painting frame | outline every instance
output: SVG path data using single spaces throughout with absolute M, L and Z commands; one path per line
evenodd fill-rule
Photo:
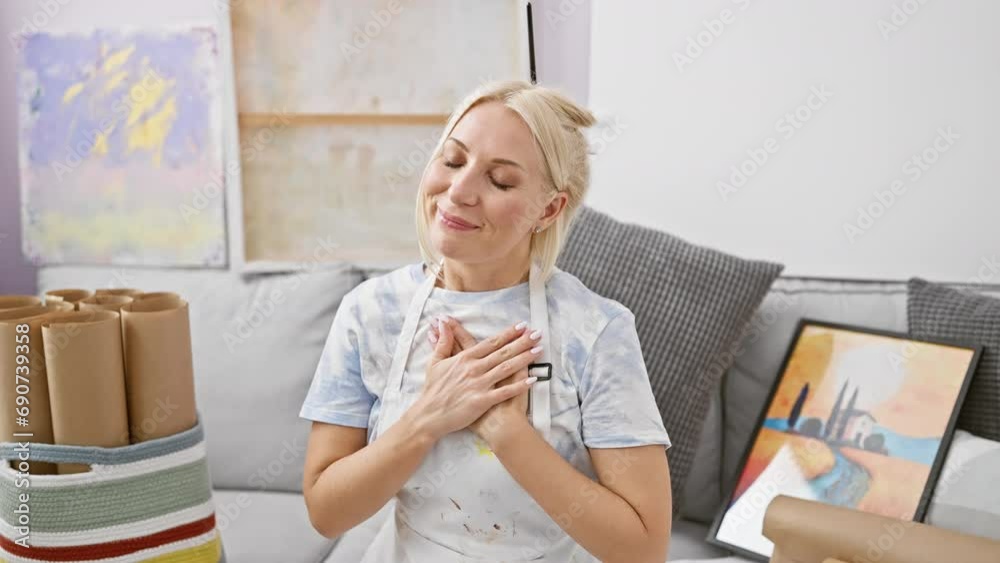
M 769 560 L 769 556 L 718 537 L 724 518 L 735 506 L 739 486 L 755 447 L 767 421 L 768 414 L 774 403 L 804 334 L 809 327 L 839 331 L 865 336 L 884 337 L 907 342 L 927 344 L 961 349 L 971 353 L 963 373 L 954 375 L 962 378 L 926 478 L 917 501 L 913 521 L 922 522 L 925 518 L 953 438 L 961 406 L 964 402 L 974 373 L 983 352 L 983 346 L 979 344 L 940 338 L 913 337 L 907 333 L 811 318 L 801 318 L 795 328 L 779 369 L 756 419 L 753 432 L 742 453 L 736 474 L 726 486 L 722 502 L 714 518 L 706 539 L 708 543 L 730 551 L 745 558 L 765 562 Z M 766 510 L 766 504 L 758 509 L 762 512 Z M 754 483 L 760 478 L 759 474 L 752 479 Z M 775 494 L 787 494 L 782 490 Z

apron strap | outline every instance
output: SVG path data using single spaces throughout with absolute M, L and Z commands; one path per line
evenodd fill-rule
M 373 439 L 385 431 L 387 422 L 395 420 L 396 413 L 393 411 L 400 399 L 404 371 L 412 348 L 419 321 L 425 304 L 436 283 L 436 275 L 432 272 L 419 287 L 410 304 L 396 345 L 385 388 L 384 388 L 376 435 Z
M 550 327 L 548 319 L 545 286 L 539 267 L 532 262 L 529 278 L 531 323 L 532 328 L 542 330 L 541 344 L 543 348 L 541 355 L 529 368 L 529 376 L 535 376 L 539 378 L 532 386 L 529 392 L 529 399 L 532 422 L 535 429 L 545 437 L 549 434 L 551 422 L 550 411 L 550 393 L 551 377 L 554 371 L 551 361 L 552 353 L 550 342 Z

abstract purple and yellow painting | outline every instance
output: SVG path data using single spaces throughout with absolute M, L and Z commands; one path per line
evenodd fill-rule
M 221 105 L 217 40 L 214 29 L 202 26 L 179 29 L 39 33 L 19 38 L 18 53 L 19 138 L 24 254 L 37 264 L 76 263 L 164 266 L 225 266 L 227 260 Z

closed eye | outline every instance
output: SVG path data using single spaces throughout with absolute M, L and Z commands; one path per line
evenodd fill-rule
M 490 176 L 490 182 L 495 186 L 500 189 L 504 191 L 508 190 L 514 187 L 513 185 L 503 184 L 497 181 Z

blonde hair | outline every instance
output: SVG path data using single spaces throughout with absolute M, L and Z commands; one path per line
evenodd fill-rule
M 544 281 L 550 277 L 573 220 L 587 192 L 590 176 L 588 156 L 589 146 L 583 130 L 595 124 L 594 115 L 558 91 L 523 81 L 491 82 L 481 86 L 461 102 L 452 114 L 423 173 L 441 156 L 445 143 L 460 120 L 470 110 L 479 104 L 494 101 L 502 103 L 520 116 L 531 132 L 542 155 L 543 187 L 551 191 L 562 191 L 568 194 L 567 204 L 551 226 L 540 233 L 532 233 L 530 254 L 532 262 L 538 264 Z M 416 221 L 418 242 L 424 262 L 435 275 L 441 276 L 439 265 L 441 259 L 430 242 L 422 194 L 418 189 L 416 205 Z

